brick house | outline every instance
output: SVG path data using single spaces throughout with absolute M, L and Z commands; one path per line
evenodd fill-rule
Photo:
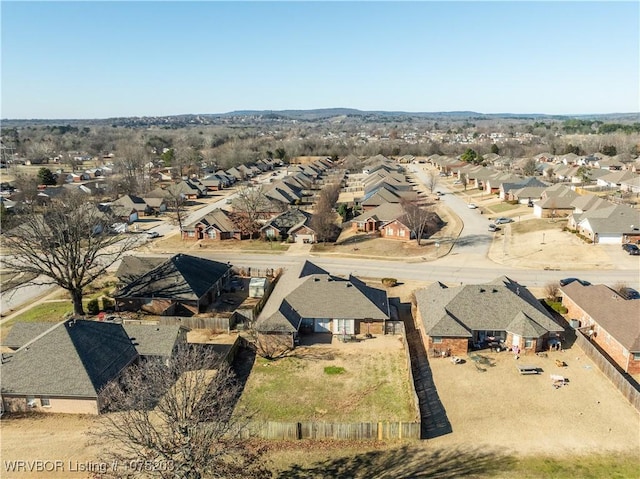
M 116 308 L 121 311 L 141 311 L 157 315 L 167 315 L 188 316 L 202 312 L 227 288 L 231 274 L 231 265 L 184 254 L 178 254 L 133 281 L 115 293 Z
M 285 346 L 294 347 L 297 334 L 344 334 L 348 335 L 367 334 L 384 334 L 386 321 L 390 318 L 389 304 L 386 291 L 368 286 L 356 277 L 350 275 L 348 279 L 334 276 L 308 261 L 295 267 L 287 270 L 279 280 L 264 308 L 257 319 L 255 328 L 260 335 L 277 337 Z
M 563 304 L 568 308 L 568 317 L 580 320 L 580 329 L 591 336 L 591 340 L 599 346 L 621 369 L 630 374 L 640 374 L 640 300 L 627 300 L 604 284 L 585 286 L 575 281 L 560 288 Z
M 402 222 L 402 216 L 401 218 L 393 220 L 380 226 L 381 238 L 404 240 L 408 240 L 412 238 L 412 234 L 411 229 Z
M 221 209 L 216 209 L 198 220 L 192 223 L 183 226 L 182 231 L 182 240 L 200 240 L 215 241 L 231 239 L 246 239 L 251 236 L 248 234 L 243 234 L 241 228 L 234 219 L 233 215 Z
M 545 349 L 548 340 L 556 337 L 564 332 L 564 328 L 556 322 L 541 304 L 525 287 L 506 277 L 501 277 L 490 283 L 486 284 L 449 287 L 439 282 L 415 292 L 416 300 L 415 315 L 422 328 L 427 350 L 447 351 L 455 355 L 465 355 L 470 348 L 484 348 L 491 342 L 497 342 L 508 348 L 518 347 L 523 353 L 533 353 Z

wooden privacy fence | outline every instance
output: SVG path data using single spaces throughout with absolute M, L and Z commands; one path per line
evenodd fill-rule
M 205 329 L 223 331 L 229 332 L 235 325 L 235 319 L 230 314 L 230 317 L 178 317 L 174 316 L 160 317 L 156 321 L 162 325 L 180 325 L 192 329 Z
M 587 339 L 581 331 L 576 331 L 576 343 L 614 385 L 636 410 L 640 412 L 640 392 L 637 387 L 627 375 L 616 368 L 602 352 L 592 343 Z
M 373 422 L 351 423 L 305 422 L 284 422 L 267 421 L 263 422 L 252 422 L 241 431 L 241 436 L 246 438 L 253 437 L 271 440 L 331 439 L 340 440 L 379 440 L 402 439 L 420 439 L 421 427 L 420 422 Z
M 413 407 L 415 412 L 418 417 L 420 417 L 420 404 L 418 396 L 416 392 L 416 386 L 413 374 L 410 351 L 403 325 L 403 329 L 401 334 L 406 357 L 406 363 L 407 367 L 410 391 L 413 403 Z

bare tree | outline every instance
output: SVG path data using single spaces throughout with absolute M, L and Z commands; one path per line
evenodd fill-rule
M 110 468 L 108 475 L 115 477 L 145 477 L 199 479 L 208 477 L 229 478 L 270 478 L 271 474 L 266 467 L 262 456 L 265 450 L 246 439 L 247 426 L 251 416 L 237 403 L 242 386 L 227 363 L 206 347 L 207 346 L 180 345 L 168 363 L 159 359 L 150 359 L 131 367 L 118 379 L 108 384 L 100 393 L 105 413 L 101 416 L 99 428 L 92 432 L 92 442 L 99 443 L 103 451 L 101 459 L 109 464 L 121 464 L 118 468 Z
M 339 236 L 340 229 L 337 223 L 338 216 L 334 209 L 335 204 L 339 196 L 340 184 L 327 184 L 320 192 L 314 208 L 314 212 L 311 221 L 311 226 L 319 240 L 324 242 L 334 240 Z
M 404 213 L 404 215 L 402 219 L 404 223 L 410 230 L 419 245 L 423 236 L 431 234 L 435 231 L 439 222 L 438 215 L 426 208 L 424 208 L 415 202 L 409 201 L 404 201 L 401 203 Z
M 427 173 L 425 184 L 429 191 L 433 194 L 434 190 L 439 186 L 440 180 L 439 172 L 434 169 L 430 169 Z
M 121 237 L 108 234 L 109 227 L 116 219 L 110 214 L 100 211 L 95 204 L 87 203 L 86 196 L 79 193 L 69 193 L 51 201 L 41 212 L 32 210 L 20 215 L 17 219 L 19 226 L 3 233 L 4 245 L 11 254 L 4 256 L 3 261 L 6 271 L 17 273 L 32 273 L 34 279 L 21 285 L 57 285 L 70 293 L 75 315 L 84 315 L 82 300 L 85 288 L 97 279 L 105 276 L 107 268 L 136 246 L 135 237 Z
M 559 283 L 557 282 L 550 282 L 545 285 L 544 290 L 545 295 L 547 299 L 554 301 L 556 301 L 560 295 Z
M 263 218 L 265 211 L 269 208 L 270 202 L 266 196 L 263 185 L 259 185 L 255 187 L 240 187 L 237 192 L 236 198 L 232 202 L 234 213 L 244 217 L 245 229 L 252 232 L 259 230 L 258 224 L 258 220 Z
M 537 167 L 537 163 L 535 159 L 531 158 L 527 160 L 523 166 L 523 174 L 526 176 L 534 176 L 536 172 Z
M 165 199 L 167 200 L 172 223 L 178 226 L 178 227 L 182 235 L 183 224 L 187 214 L 186 206 L 188 201 L 180 189 L 180 184 L 178 183 L 170 186 L 164 190 L 166 194 Z

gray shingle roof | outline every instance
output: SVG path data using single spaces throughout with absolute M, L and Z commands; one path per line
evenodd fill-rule
M 133 324 L 127 323 L 123 325 L 126 332 L 130 338 L 140 356 L 151 357 L 171 357 L 174 348 L 181 333 L 187 330 L 183 327 L 178 325 L 161 325 Z
M 163 298 L 177 300 L 198 300 L 208 292 L 224 275 L 231 267 L 230 265 L 181 253 L 174 256 L 160 265 L 126 286 L 113 295 L 117 298 Z
M 139 356 L 121 324 L 79 320 L 74 322 L 70 320 L 60 323 L 45 334 L 28 343 L 10 356 L 1 366 L 3 394 L 84 397 L 96 397 L 101 388 L 120 374 L 123 369 Z
M 124 283 L 129 283 L 137 279 L 166 261 L 166 258 L 141 257 L 129 255 L 123 257 L 115 274 L 120 281 Z
M 348 280 L 332 276 L 324 272 L 319 274 L 315 273 L 315 265 L 307 261 L 300 267 L 285 273 L 276 286 L 272 295 L 257 321 L 256 329 L 260 331 L 297 331 L 301 318 L 361 319 L 384 320 L 389 318 L 389 309 L 386 291 L 370 287 L 357 278 L 350 276 Z
M 21 347 L 25 344 L 46 331 L 52 327 L 53 323 L 41 322 L 35 322 L 31 323 L 23 322 L 16 322 L 11 328 L 7 336 L 3 341 L 2 345 L 13 349 L 17 349 Z
M 469 331 L 486 330 L 508 331 L 517 334 L 533 334 L 527 337 L 538 337 L 550 331 L 562 332 L 563 328 L 555 322 L 533 295 L 524 287 L 506 277 L 502 277 L 491 283 L 479 285 L 468 285 L 449 288 L 441 283 L 435 283 L 426 288 L 416 292 L 416 299 L 426 333 L 430 335 L 442 336 L 469 337 Z

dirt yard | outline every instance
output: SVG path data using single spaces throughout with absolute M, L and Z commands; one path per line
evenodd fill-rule
M 435 446 L 456 446 L 462 444 L 485 445 L 521 455 L 545 454 L 549 455 L 580 454 L 631 451 L 640 451 L 639 415 L 607 379 L 576 345 L 562 351 L 549 352 L 547 357 L 521 356 L 517 361 L 510 352 L 492 353 L 481 352 L 482 356 L 489 358 L 491 365 L 482 366 L 486 371 L 476 370 L 475 363 L 467 358 L 465 363 L 456 365 L 446 358 L 429 359 L 435 384 L 453 429 L 453 433 L 428 441 Z M 536 375 L 520 375 L 516 367 L 516 363 L 538 366 L 542 372 Z M 550 374 L 560 375 L 568 379 L 568 384 L 555 389 Z M 555 363 L 556 358 L 564 361 L 568 366 L 559 368 Z

